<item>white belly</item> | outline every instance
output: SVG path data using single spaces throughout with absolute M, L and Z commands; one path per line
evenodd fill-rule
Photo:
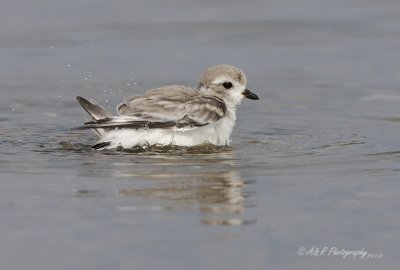
M 105 132 L 102 135 L 99 142 L 111 142 L 106 148 L 111 149 L 119 147 L 127 148 L 131 148 L 137 145 L 156 145 L 154 144 L 167 145 L 192 146 L 208 143 L 219 145 L 229 145 L 230 141 L 230 137 L 234 123 L 225 118 L 213 124 L 189 130 L 181 129 L 150 129 L 146 130 L 142 129 L 118 129 Z

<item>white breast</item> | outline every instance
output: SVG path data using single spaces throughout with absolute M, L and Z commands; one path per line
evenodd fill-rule
M 142 129 L 117 129 L 104 132 L 98 142 L 108 142 L 112 143 L 106 148 L 110 149 L 120 147 L 129 148 L 139 145 L 143 145 L 147 144 L 152 145 L 157 144 L 166 145 L 193 146 L 205 143 L 211 143 L 217 145 L 229 145 L 231 140 L 230 137 L 235 124 L 236 116 L 234 111 L 228 109 L 226 116 L 211 124 L 193 129 Z

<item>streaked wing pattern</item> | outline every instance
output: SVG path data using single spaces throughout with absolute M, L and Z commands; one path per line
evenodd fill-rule
M 195 97 L 198 96 L 198 92 L 188 87 L 176 85 L 162 87 L 147 91 L 144 96 L 130 98 L 118 106 L 117 110 L 119 114 L 124 115 L 140 117 L 144 120 L 154 121 L 161 120 L 166 120 L 175 121 L 184 117 L 185 113 L 184 106 L 186 102 Z
M 138 128 L 194 128 L 212 123 L 224 116 L 226 112 L 226 105 L 219 97 L 200 95 L 197 91 L 185 86 L 173 85 L 159 88 L 148 91 L 144 96 L 130 98 L 118 106 L 117 110 L 121 116 L 113 117 L 108 117 L 101 119 L 95 120 L 85 123 L 85 126 L 89 128 Z
M 197 123 L 204 125 L 214 122 L 218 120 L 225 115 L 227 109 L 225 103 L 220 99 L 214 96 L 199 96 L 194 98 L 185 104 L 185 108 L 186 116 Z

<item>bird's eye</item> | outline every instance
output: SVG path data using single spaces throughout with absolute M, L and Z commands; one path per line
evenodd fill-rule
M 230 82 L 224 82 L 223 84 L 224 88 L 229 89 L 233 87 L 232 83 Z

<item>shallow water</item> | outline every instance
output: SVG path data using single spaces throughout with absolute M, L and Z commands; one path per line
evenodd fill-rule
M 134 1 L 39 1 L 4 1 L 0 13 L 0 159 L 0 261 L 3 269 L 319 269 L 393 269 L 398 263 L 400 220 L 399 211 L 400 131 L 400 29 L 400 4 L 396 1 L 343 0 L 235 1 Z M 113 110 L 124 97 L 143 93 L 147 89 L 170 83 L 194 85 L 204 68 L 221 62 L 236 65 L 245 70 L 248 78 L 248 87 L 260 96 L 260 101 L 244 100 L 238 110 L 238 118 L 231 147 L 215 148 L 208 146 L 193 149 L 175 148 L 123 151 L 91 151 L 96 136 L 89 131 L 76 130 L 87 116 L 74 99 L 77 94 L 93 99 Z M 320 254 L 299 256 L 297 251 L 301 248 L 324 247 L 348 250 L 366 250 L 372 254 L 384 254 L 380 259 L 365 259 Z

